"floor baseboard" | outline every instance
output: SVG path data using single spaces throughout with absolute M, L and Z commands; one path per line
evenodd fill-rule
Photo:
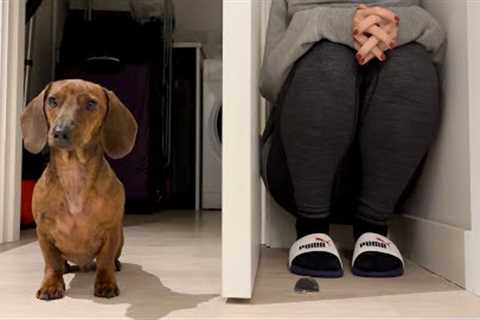
M 465 230 L 440 223 L 411 216 L 406 215 L 395 218 L 390 229 L 390 237 L 398 246 L 404 257 L 429 270 L 464 288 L 466 283 L 465 266 Z

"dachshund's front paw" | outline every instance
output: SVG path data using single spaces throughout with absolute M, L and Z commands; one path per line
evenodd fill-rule
M 112 298 L 118 296 L 120 292 L 118 286 L 113 282 L 98 282 L 95 284 L 95 288 L 94 292 L 95 296 L 105 298 Z
M 38 299 L 43 300 L 53 300 L 63 298 L 65 294 L 65 284 L 62 282 L 57 282 L 57 283 L 41 285 L 43 286 L 37 291 L 36 296 Z

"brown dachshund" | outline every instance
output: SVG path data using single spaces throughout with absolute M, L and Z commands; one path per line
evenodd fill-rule
M 38 299 L 48 300 L 62 298 L 65 292 L 64 273 L 68 271 L 70 261 L 81 268 L 90 265 L 95 259 L 96 265 L 95 296 L 109 298 L 119 295 L 114 272 L 121 267 L 118 260 L 123 244 L 123 216 L 125 197 L 124 188 L 104 157 L 104 153 L 115 159 L 122 158 L 134 148 L 137 131 L 137 123 L 132 115 L 115 94 L 94 83 L 78 80 L 64 80 L 49 84 L 26 108 L 21 117 L 21 123 L 25 148 L 32 153 L 40 153 L 48 144 L 50 151 L 50 162 L 35 187 L 32 202 L 33 213 L 37 228 L 37 235 L 45 263 L 44 278 L 37 295 Z

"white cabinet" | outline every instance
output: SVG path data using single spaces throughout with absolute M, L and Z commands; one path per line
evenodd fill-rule
M 258 81 L 260 58 L 260 11 L 261 1 L 253 0 L 223 0 L 223 82 L 223 138 L 222 225 L 222 296 L 234 298 L 250 298 L 254 283 L 259 258 L 261 217 L 260 202 L 261 187 L 259 172 L 259 108 Z

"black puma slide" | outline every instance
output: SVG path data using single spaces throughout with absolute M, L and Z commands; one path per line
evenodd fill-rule
M 404 271 L 404 260 L 397 246 L 389 239 L 377 233 L 365 233 L 357 239 L 355 246 L 352 261 L 352 273 L 355 275 L 365 277 L 395 277 L 403 275 Z M 368 259 L 370 254 L 388 255 L 398 260 L 398 263 L 394 263 L 395 267 L 389 270 L 379 271 L 366 270 L 361 268 L 359 261 L 359 259 Z
M 343 264 L 337 249 L 332 239 L 328 235 L 321 233 L 307 235 L 297 240 L 291 247 L 289 253 L 289 258 L 288 267 L 290 271 L 295 274 L 314 277 L 337 278 L 343 276 Z M 298 263 L 299 258 L 307 254 L 313 254 L 311 253 L 321 254 L 333 259 L 335 263 L 333 268 L 329 268 L 328 270 L 324 270 L 304 267 Z

